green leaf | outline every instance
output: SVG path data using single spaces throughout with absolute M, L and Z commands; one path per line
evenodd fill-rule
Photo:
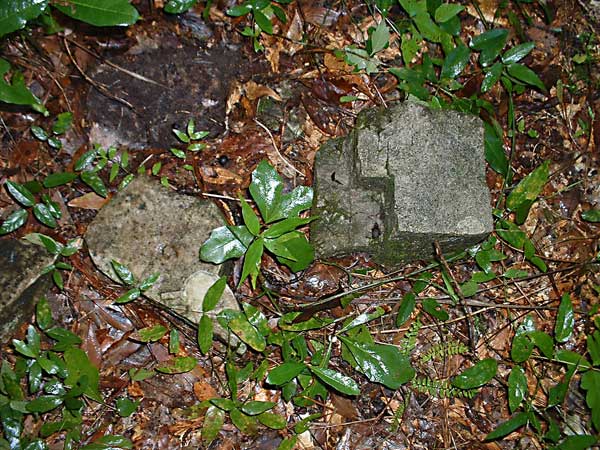
M 180 335 L 178 330 L 176 329 L 172 329 L 169 333 L 169 353 L 172 354 L 176 354 L 179 352 L 180 348 Z
M 46 331 L 46 335 L 59 342 L 53 348 L 54 350 L 59 351 L 63 351 L 67 348 L 74 345 L 78 345 L 82 342 L 80 338 L 75 334 L 68 330 L 59 327 L 55 327 Z
M 282 364 L 270 371 L 266 379 L 266 383 L 271 385 L 280 386 L 290 381 L 300 374 L 307 366 L 301 362 L 289 361 Z
M 84 446 L 79 449 L 82 450 L 107 450 L 130 449 L 134 447 L 131 441 L 125 437 L 120 435 L 106 435 L 96 440 L 90 444 Z
M 122 282 L 126 285 L 131 285 L 135 282 L 132 272 L 124 265 L 115 260 L 111 260 L 111 265 L 117 275 Z
M 305 218 L 295 217 L 291 217 L 275 223 L 262 233 L 265 238 L 275 238 L 294 230 L 299 227 L 308 223 L 316 219 L 316 217 Z
M 237 312 L 229 322 L 228 326 L 241 340 L 257 351 L 262 352 L 266 347 L 266 343 L 265 339 L 251 323 L 247 319 L 241 312 Z
M 248 320 L 252 325 L 256 327 L 260 334 L 264 336 L 268 336 L 271 332 L 271 329 L 269 328 L 267 319 L 263 313 L 259 309 L 248 303 L 243 302 L 242 306 L 245 314 Z
M 370 47 L 371 45 L 370 54 L 372 55 L 384 49 L 388 45 L 390 37 L 389 29 L 384 19 L 382 19 L 372 33 L 370 37 Z
M 520 366 L 514 366 L 511 371 L 508 378 L 508 387 L 509 409 L 512 414 L 521 404 L 528 394 L 528 390 L 527 379 L 523 370 Z
M 167 328 L 162 325 L 154 325 L 137 330 L 137 335 L 135 339 L 143 342 L 152 342 L 160 340 L 164 336 L 165 336 L 167 332 Z
M 461 44 L 452 50 L 446 57 L 442 66 L 440 78 L 453 79 L 457 77 L 464 69 L 469 61 L 470 53 L 469 48 Z
M 35 351 L 31 348 L 24 342 L 20 340 L 14 339 L 12 341 L 14 347 L 17 352 L 27 357 L 31 358 L 35 358 L 38 356 Z
M 162 373 L 173 374 L 190 372 L 197 364 L 197 360 L 193 357 L 176 357 L 168 361 L 164 364 L 156 368 L 156 370 Z
M 581 388 L 587 391 L 586 398 L 586 402 L 592 413 L 592 422 L 596 431 L 600 430 L 600 372 L 589 370 L 581 376 Z
M 43 184 L 45 188 L 51 188 L 67 184 L 69 183 L 78 177 L 78 174 L 70 172 L 60 172 L 58 173 L 50 174 L 44 179 Z
M 401 50 L 402 56 L 405 66 L 408 66 L 416 56 L 420 48 L 418 43 L 415 37 L 408 37 L 404 35 L 401 42 Z
M 347 395 L 360 395 L 360 389 L 357 383 L 351 378 L 331 369 L 309 366 L 310 371 L 314 373 L 321 381 L 340 392 Z
M 264 238 L 257 238 L 248 248 L 244 258 L 244 261 L 239 284 L 240 286 L 249 275 L 251 278 L 252 287 L 256 288 L 256 280 L 259 272 L 261 260 L 263 253 Z
M 506 203 L 507 208 L 513 211 L 523 210 L 525 207 L 525 211 L 517 215 L 517 223 L 523 223 L 527 216 L 530 207 L 540 194 L 548 179 L 549 173 L 549 167 L 550 161 L 546 161 L 535 169 L 520 182 L 511 192 L 507 198 Z
M 258 420 L 264 425 L 272 429 L 279 430 L 284 429 L 287 424 L 286 418 L 278 414 L 267 412 L 258 415 Z
M 17 30 L 24 28 L 28 21 L 35 19 L 37 17 L 47 8 L 48 0 L 11 0 L 0 2 L 0 37 Z
M 236 408 L 235 408 L 230 411 L 230 417 L 231 421 L 242 433 L 247 434 L 255 434 L 258 426 L 256 417 L 249 416 L 244 414 Z
M 360 342 L 341 336 L 338 338 L 347 346 L 355 360 L 361 372 L 365 374 L 370 381 L 380 383 L 391 389 L 396 389 L 413 378 L 415 373 L 408 359 L 400 351 L 396 346 L 389 345 Z
M 61 397 L 53 395 L 42 395 L 31 401 L 26 405 L 26 409 L 31 412 L 40 413 L 44 413 L 52 410 L 56 408 L 62 404 L 63 400 Z
M 443 3 L 435 11 L 434 18 L 436 22 L 441 23 L 446 22 L 456 16 L 462 11 L 464 10 L 464 6 L 456 4 Z
M 314 250 L 312 246 L 307 240 L 305 235 L 299 231 L 293 231 L 272 239 L 264 239 L 264 245 L 269 251 L 277 256 L 279 261 L 292 269 L 292 271 L 296 272 L 306 269 L 314 259 Z
M 74 166 L 74 171 L 80 171 L 88 167 L 92 164 L 98 153 L 100 147 L 95 147 L 95 148 L 84 153 L 76 162 Z
M 297 216 L 299 212 L 310 208 L 312 204 L 313 192 L 311 188 L 304 186 L 297 187 L 291 192 L 287 194 L 282 194 L 283 184 L 282 179 L 273 167 L 267 162 L 263 160 L 252 173 L 252 181 L 249 187 L 250 192 L 265 222 L 270 223 L 285 218 Z
M 403 297 L 398 310 L 396 321 L 396 326 L 399 327 L 405 323 L 410 317 L 416 305 L 416 297 L 414 293 L 408 291 Z
M 239 17 L 248 14 L 252 9 L 252 5 L 248 2 L 246 2 L 241 5 L 238 5 L 231 8 L 226 11 L 226 14 L 231 16 L 234 17 Z
M 220 300 L 227 285 L 227 276 L 222 276 L 214 283 L 210 286 L 205 295 L 203 301 L 202 312 L 208 312 L 213 310 Z
M 36 306 L 36 322 L 39 328 L 44 331 L 48 329 L 53 323 L 53 319 L 51 309 L 47 300 L 44 296 L 38 302 Z
M 438 43 L 442 41 L 443 36 L 445 32 L 441 30 L 439 26 L 433 22 L 428 12 L 419 12 L 413 19 L 416 26 L 418 30 L 427 40 Z
M 520 81 L 526 84 L 534 86 L 545 92 L 547 91 L 546 87 L 536 73 L 527 67 L 523 65 L 517 63 L 513 63 L 507 66 L 507 70 L 510 75 Z
M 69 0 L 68 4 L 64 5 L 53 3 L 53 6 L 66 15 L 73 18 L 95 26 L 124 26 L 133 24 L 138 20 L 139 15 L 136 9 L 130 4 L 128 0 Z
M 253 13 L 254 18 L 256 23 L 260 29 L 264 32 L 268 34 L 273 34 L 273 26 L 271 20 L 262 12 L 255 9 Z
M 140 297 L 142 291 L 138 288 L 133 288 L 128 291 L 124 294 L 116 299 L 113 303 L 119 304 L 123 304 L 128 303 L 135 300 Z
M 64 353 L 64 359 L 68 375 L 64 382 L 66 386 L 75 387 L 84 376 L 87 380 L 84 390 L 84 394 L 91 399 L 97 402 L 102 402 L 102 397 L 99 392 L 99 375 L 98 370 L 90 361 L 85 351 L 74 347 L 68 347 Z
M 377 73 L 380 62 L 376 57 L 371 57 L 366 50 L 352 46 L 344 47 L 343 56 L 346 63 L 355 67 L 357 71 L 364 70 L 368 75 L 370 74 Z
M 575 320 L 573 306 L 569 294 L 565 293 L 562 297 L 558 310 L 554 332 L 556 341 L 560 343 L 567 341 L 571 335 L 573 331 Z
M 213 340 L 213 323 L 211 318 L 205 314 L 203 314 L 200 319 L 198 326 L 197 340 L 199 348 L 203 354 L 207 354 L 212 346 Z
M 550 450 L 584 450 L 592 448 L 597 442 L 597 437 L 590 435 L 572 435 L 567 437 L 558 445 L 550 448 Z
M 11 80 L 12 84 L 7 83 L 4 76 L 11 68 L 10 63 L 4 59 L 0 57 L 0 101 L 7 103 L 21 105 L 29 105 L 35 110 L 42 113 L 47 117 L 49 114 L 45 107 L 39 101 L 29 90 L 25 84 L 23 75 L 19 72 L 15 71 Z M 0 6 L 0 24 L 6 19 L 7 13 L 3 6 Z M 35 1 L 29 2 L 25 1 L 22 3 L 35 3 L 39 5 L 43 3 L 45 8 L 46 2 Z M 0 27 L 0 34 L 6 32 Z M 12 2 L 8 4 L 10 9 Z M 19 9 L 17 5 L 17 10 Z
M 473 366 L 467 369 L 457 376 L 452 381 L 452 385 L 461 389 L 471 389 L 479 387 L 491 380 L 496 375 L 497 369 L 497 361 L 491 358 L 487 358 L 478 362 Z
M 471 48 L 472 48 L 481 52 L 479 60 L 482 66 L 486 67 L 493 63 L 496 58 L 504 47 L 508 36 L 508 30 L 500 28 L 496 28 L 483 33 L 473 38 L 471 42 Z
M 503 69 L 503 65 L 499 62 L 494 63 L 486 74 L 482 82 L 481 87 L 481 92 L 484 93 L 488 91 L 497 83 L 501 76 Z
M 56 241 L 52 238 L 43 234 L 37 233 L 31 233 L 33 234 L 28 236 L 36 236 L 43 245 L 48 252 L 54 255 L 60 254 L 64 246 Z
M 224 411 L 216 406 L 211 405 L 206 412 L 203 423 L 201 434 L 202 440 L 209 443 L 213 441 L 218 435 L 224 423 L 225 413 Z
M 116 400 L 116 407 L 118 414 L 122 417 L 129 417 L 135 412 L 139 405 L 141 401 L 133 401 L 127 397 L 122 397 L 117 399 Z
M 242 210 L 242 214 L 244 221 L 244 223 L 248 229 L 254 236 L 258 236 L 260 232 L 260 223 L 259 219 L 251 207 L 245 199 L 240 194 L 239 198 L 241 203 Z
M 590 356 L 592 360 L 593 365 L 596 366 L 600 365 L 600 331 L 597 330 L 587 336 L 587 349 Z
M 554 343 L 551 337 L 547 334 L 541 331 L 532 331 L 527 333 L 533 343 L 540 351 L 546 358 L 552 358 L 554 351 Z
M 435 299 L 431 298 L 427 298 L 422 301 L 422 306 L 424 311 L 441 321 L 445 321 L 449 319 L 449 315 L 445 309 Z
M 520 412 L 501 424 L 485 437 L 485 441 L 489 441 L 498 439 L 507 435 L 516 430 L 527 423 L 529 419 L 527 412 Z
M 48 139 L 48 135 L 44 129 L 38 126 L 33 125 L 31 128 L 31 131 L 35 138 L 41 141 L 45 141 Z
M 27 210 L 19 209 L 10 214 L 0 227 L 0 235 L 11 233 L 26 223 L 28 215 Z
M 39 204 L 34 205 L 33 210 L 34 216 L 43 224 L 49 227 L 54 228 L 58 225 L 55 219 L 47 205 L 41 203 L 37 203 Z
M 367 312 L 361 314 L 356 317 L 346 325 L 339 330 L 338 333 L 342 333 L 361 325 L 370 322 L 370 321 L 380 317 L 385 314 L 385 310 L 381 307 L 377 307 L 374 312 L 369 313 L 365 313 Z
M 158 279 L 159 279 L 160 275 L 158 272 L 147 277 L 140 283 L 138 287 L 141 291 L 145 291 L 151 288 Z
M 186 12 L 190 9 L 196 4 L 197 0 L 169 0 L 164 7 L 164 11 L 170 14 L 178 14 Z
M 501 276 L 508 279 L 512 279 L 523 278 L 528 276 L 528 272 L 524 270 L 514 268 L 510 268 Z
M 225 411 L 229 411 L 233 410 L 236 406 L 236 402 L 230 399 L 226 398 L 212 398 L 214 399 L 210 399 L 210 403 L 214 404 L 217 407 Z
M 137 369 L 133 368 L 128 371 L 131 381 L 138 382 L 138 381 L 142 381 L 151 377 L 155 375 L 155 372 L 152 370 L 142 369 L 144 368 Z
M 242 257 L 246 252 L 251 241 L 252 237 L 245 226 L 229 227 L 225 226 L 214 229 L 207 240 L 203 243 L 200 249 L 200 259 L 207 262 L 211 262 L 215 264 L 220 264 L 229 259 Z M 250 242 L 244 242 L 238 238 L 242 234 L 247 233 L 250 237 Z
M 63 112 L 58 115 L 53 125 L 52 129 L 53 133 L 58 135 L 63 134 L 70 129 L 72 123 L 73 115 L 71 112 Z
M 258 415 L 263 413 L 273 408 L 276 404 L 275 402 L 261 401 L 248 401 L 242 405 L 240 409 L 244 413 L 248 415 Z
M 591 209 L 593 210 L 588 210 L 581 213 L 581 218 L 586 221 L 591 222 L 600 222 L 600 210 L 598 209 Z
M 502 62 L 507 65 L 518 62 L 530 53 L 535 47 L 535 42 L 528 42 L 516 46 L 508 50 L 503 54 L 502 58 Z
M 80 175 L 81 180 L 87 185 L 92 188 L 94 192 L 103 197 L 106 198 L 108 192 L 106 187 L 100 177 L 95 172 L 89 171 L 83 171 Z
M 24 186 L 20 184 L 10 181 L 6 181 L 6 186 L 8 191 L 14 198 L 17 202 L 26 207 L 32 207 L 35 203 L 35 199 L 32 193 Z

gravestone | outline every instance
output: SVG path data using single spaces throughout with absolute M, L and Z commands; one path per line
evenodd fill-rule
M 396 266 L 406 261 L 431 258 L 434 254 L 434 242 L 438 241 L 444 253 L 450 253 L 475 244 L 485 238 L 493 229 L 489 192 L 485 180 L 485 166 L 482 121 L 473 115 L 447 110 L 432 110 L 415 103 L 405 102 L 391 107 L 368 110 L 359 114 L 355 128 L 347 137 L 328 141 L 317 153 L 314 172 L 315 199 L 312 214 L 320 217 L 311 224 L 311 240 L 319 258 L 339 256 L 355 252 L 367 252 L 379 263 L 389 266 Z
M 122 191 L 113 197 L 107 205 L 102 208 L 88 228 L 85 237 L 92 259 L 98 268 L 115 281 L 120 281 L 111 264 L 113 259 L 127 267 L 138 281 L 156 273 L 161 274 L 158 280 L 144 295 L 162 304 L 196 324 L 201 316 L 203 298 L 206 291 L 219 277 L 222 267 L 199 261 L 199 248 L 213 229 L 223 225 L 223 219 L 217 206 L 212 202 L 177 193 L 161 185 L 158 180 L 145 176 L 138 176 Z M 229 287 L 227 287 L 219 303 L 211 313 L 213 317 L 223 309 L 239 309 L 239 305 Z M 227 332 L 215 322 L 215 334 L 227 340 Z
M 6 342 L 21 324 L 30 320 L 35 306 L 38 300 L 47 294 L 52 285 L 50 274 L 40 276 L 43 269 L 55 262 L 56 256 L 48 253 L 44 247 L 13 239 L 2 239 L 0 243 L 0 287 L 0 316 L 2 320 L 0 327 L 0 342 Z

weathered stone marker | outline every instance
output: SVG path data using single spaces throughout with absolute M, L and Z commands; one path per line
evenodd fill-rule
M 312 214 L 320 217 L 311 225 L 311 238 L 319 258 L 338 256 L 354 252 L 368 252 L 378 262 L 391 267 L 410 260 L 431 258 L 434 253 L 434 241 L 438 241 L 445 254 L 463 249 L 484 239 L 493 229 L 489 192 L 485 180 L 485 165 L 482 121 L 474 116 L 449 110 L 432 110 L 418 104 L 406 102 L 391 107 L 369 110 L 359 114 L 356 127 L 347 137 L 327 142 L 317 153 L 315 164 L 315 201 Z

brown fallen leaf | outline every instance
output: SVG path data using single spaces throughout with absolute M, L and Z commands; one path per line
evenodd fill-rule
M 89 192 L 68 202 L 68 206 L 70 207 L 86 209 L 93 210 L 99 210 L 108 202 L 108 198 L 104 198 L 100 196 L 93 192 Z
M 217 392 L 213 386 L 209 382 L 203 381 L 199 381 L 194 384 L 193 388 L 196 398 L 200 401 L 208 400 L 214 398 L 218 398 L 219 396 Z

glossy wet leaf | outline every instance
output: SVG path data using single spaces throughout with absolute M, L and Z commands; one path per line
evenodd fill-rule
M 139 15 L 136 9 L 132 6 L 128 0 L 70 0 L 66 6 L 59 3 L 53 3 L 53 6 L 59 10 L 64 14 L 73 18 L 95 26 L 124 26 L 133 24 L 138 20 Z
M 80 448 L 80 450 L 109 450 L 128 449 L 132 449 L 133 445 L 131 441 L 127 438 L 123 436 L 119 435 L 106 435 L 97 439 L 93 442 Z
M 324 383 L 341 393 L 349 395 L 360 395 L 360 389 L 357 383 L 351 378 L 339 372 L 330 369 L 310 366 L 310 370 Z
M 23 74 L 17 71 L 13 71 L 11 83 L 7 83 L 4 76 L 11 68 L 10 63 L 4 59 L 0 57 L 0 101 L 7 103 L 21 105 L 29 105 L 35 110 L 42 113 L 46 116 L 49 115 L 48 111 L 34 95 L 30 91 L 25 84 Z M 5 1 L 0 4 L 0 14 L 4 14 L 0 18 L 0 24 L 7 16 L 7 12 L 10 17 L 10 12 L 4 9 Z M 10 1 L 9 8 L 12 6 Z M 0 29 L 1 34 L 4 30 Z
M 572 334 L 575 322 L 573 306 L 569 294 L 565 293 L 562 297 L 558 310 L 554 332 L 556 341 L 561 343 L 567 341 Z
M 305 218 L 295 217 L 291 217 L 275 223 L 262 233 L 265 238 L 275 238 L 280 236 L 310 222 L 315 219 L 315 217 Z
M 214 229 L 211 233 L 208 239 L 202 245 L 200 251 L 200 259 L 207 262 L 211 262 L 215 264 L 220 264 L 229 259 L 236 258 L 243 256 L 251 242 L 252 236 L 245 226 L 230 227 L 224 226 Z M 250 242 L 244 241 L 239 238 L 246 235 L 250 235 Z
M 459 45 L 447 54 L 442 66 L 440 78 L 444 78 L 453 79 L 460 75 L 469 61 L 470 53 L 469 48 L 463 45 Z
M 99 375 L 98 370 L 90 361 L 85 351 L 79 348 L 69 347 L 65 351 L 63 356 L 68 375 L 64 381 L 66 386 L 75 386 L 84 376 L 87 381 L 83 391 L 86 396 L 98 402 L 102 402 L 102 397 L 99 391 Z
M 93 190 L 97 194 L 105 198 L 108 193 L 107 189 L 103 182 L 96 172 L 88 171 L 83 171 L 80 175 L 81 180 Z
M 591 209 L 593 210 L 588 210 L 581 213 L 581 215 L 582 219 L 589 222 L 593 222 L 595 223 L 600 222 L 600 209 Z
M 499 62 L 494 63 L 486 74 L 483 80 L 481 86 L 481 92 L 484 93 L 490 90 L 500 79 L 503 69 L 503 65 Z
M 155 273 L 142 280 L 138 287 L 141 291 L 145 291 L 149 289 L 153 286 L 155 282 L 159 279 L 160 275 L 159 273 Z
M 510 75 L 520 81 L 526 84 L 539 88 L 541 91 L 546 92 L 546 87 L 536 73 L 532 70 L 525 66 L 517 63 L 513 63 L 507 66 L 507 70 Z
M 176 357 L 157 367 L 156 366 L 156 370 L 162 373 L 172 374 L 179 373 L 185 373 L 191 371 L 197 364 L 197 360 L 193 357 L 182 357 Z
M 519 183 L 511 192 L 507 198 L 506 202 L 507 208 L 513 211 L 517 211 L 523 208 L 527 209 L 518 216 L 517 223 L 523 223 L 527 215 L 529 208 L 538 197 L 542 191 L 548 179 L 549 173 L 549 167 L 550 161 L 545 161 L 519 182 Z
M 133 288 L 128 291 L 124 294 L 117 298 L 114 302 L 114 303 L 119 304 L 123 304 L 128 303 L 135 300 L 141 296 L 141 290 L 138 288 Z
M 225 413 L 223 410 L 215 406 L 210 406 L 206 412 L 204 418 L 201 434 L 203 441 L 208 442 L 212 442 L 218 435 L 224 423 Z
M 62 345 L 57 348 L 56 344 L 53 349 L 58 351 L 65 350 L 69 346 L 78 345 L 82 343 L 81 338 L 72 332 L 63 328 L 59 327 L 55 327 L 48 330 L 46 332 L 47 335 Z
M 415 308 L 416 304 L 416 297 L 414 293 L 410 292 L 404 295 L 400 304 L 397 315 L 396 322 L 396 326 L 399 327 L 405 323 L 410 317 Z
M 115 272 L 123 283 L 127 285 L 131 285 L 135 282 L 132 272 L 124 265 L 115 260 L 111 260 L 111 265 Z
M 524 425 L 528 422 L 528 414 L 524 412 L 520 412 L 513 416 L 508 420 L 502 423 L 498 426 L 490 433 L 485 437 L 485 441 L 495 440 L 503 437 L 507 435 L 516 430 Z
M 586 450 L 592 448 L 592 446 L 598 442 L 597 437 L 590 435 L 572 435 L 567 437 L 558 445 L 550 448 L 549 450 Z
M 43 234 L 37 233 L 35 234 L 48 252 L 54 255 L 60 254 L 64 246 L 56 241 L 52 238 Z
M 0 2 L 0 37 L 17 30 L 24 28 L 28 21 L 35 19 L 37 17 L 47 8 L 48 0 L 7 0 Z
M 508 388 L 509 410 L 512 413 L 519 407 L 528 394 L 528 390 L 527 379 L 523 370 L 520 366 L 514 366 L 511 370 L 508 379 Z
M 198 326 L 197 339 L 198 345 L 202 353 L 206 355 L 212 346 L 213 340 L 213 323 L 211 318 L 205 314 L 203 314 L 200 319 Z
M 285 428 L 287 424 L 286 418 L 278 414 L 267 412 L 265 412 L 257 416 L 258 420 L 264 425 L 271 429 L 280 430 Z
M 487 66 L 493 63 L 496 58 L 504 47 L 508 36 L 508 30 L 500 28 L 496 28 L 483 33 L 473 38 L 471 42 L 471 48 L 480 51 L 480 55 L 479 60 L 482 66 Z
M 179 14 L 187 11 L 191 8 L 196 4 L 197 0 L 169 0 L 164 7 L 164 11 L 171 14 Z
M 464 6 L 456 4 L 444 3 L 439 6 L 435 11 L 434 18 L 436 22 L 441 23 L 446 22 L 455 17 L 463 10 L 464 10 Z
M 253 15 L 256 23 L 262 31 L 268 34 L 273 34 L 273 26 L 271 20 L 262 12 L 258 10 L 254 10 Z
M 390 37 L 390 32 L 385 20 L 381 20 L 375 29 L 371 34 L 370 39 L 370 44 L 371 48 L 370 51 L 372 55 L 384 49 L 388 45 Z
M 46 298 L 42 297 L 36 305 L 36 322 L 38 326 L 41 330 L 47 330 L 53 323 L 52 311 Z
M 32 207 L 35 203 L 35 198 L 31 192 L 24 186 L 18 183 L 10 181 L 6 181 L 6 187 L 8 191 L 18 203 L 25 207 Z
M 338 333 L 342 333 L 361 325 L 369 322 L 380 317 L 385 314 L 385 310 L 381 307 L 377 307 L 373 312 L 368 313 L 366 312 L 361 314 L 356 317 L 350 322 L 342 328 L 340 329 Z
M 56 220 L 52 213 L 52 212 L 48 206 L 42 203 L 36 203 L 33 208 L 33 213 L 37 220 L 38 220 L 43 224 L 51 228 L 56 228 L 57 224 Z
M 308 241 L 303 233 L 299 231 L 291 231 L 273 239 L 265 239 L 264 244 L 268 251 L 276 255 L 279 262 L 286 265 L 295 272 L 306 269 L 311 264 L 314 259 L 314 249 Z
M 484 124 L 485 129 L 484 134 L 484 148 L 486 160 L 492 169 L 501 175 L 506 176 L 508 169 L 508 159 L 504 151 L 502 140 L 497 134 L 494 128 L 486 122 Z
M 140 404 L 140 400 L 133 401 L 127 397 L 122 397 L 117 399 L 116 399 L 115 403 L 118 414 L 122 417 L 128 417 L 134 413 Z
M 507 65 L 518 62 L 530 53 L 535 47 L 535 42 L 527 42 L 511 48 L 504 53 L 502 57 L 502 62 Z
M 38 413 L 42 413 L 50 411 L 56 408 L 62 404 L 63 400 L 61 397 L 53 395 L 41 395 L 28 403 L 26 407 L 28 411 Z
M 305 363 L 290 361 L 282 364 L 276 367 L 270 371 L 266 379 L 266 383 L 271 384 L 276 386 L 280 386 L 290 381 L 300 374 L 306 367 Z
M 26 343 L 21 340 L 14 339 L 13 338 L 12 343 L 18 353 L 31 358 L 35 358 L 37 355 L 34 350 L 29 347 Z
M 479 387 L 491 380 L 496 375 L 497 369 L 497 361 L 491 358 L 487 358 L 477 362 L 475 365 L 467 369 L 457 376 L 452 381 L 452 385 L 461 389 L 471 389 Z
M 151 377 L 155 375 L 155 372 L 152 370 L 142 369 L 144 368 L 137 369 L 133 368 L 128 371 L 130 377 L 132 381 L 142 381 Z
M 258 415 L 263 413 L 271 409 L 275 406 L 276 402 L 260 401 L 248 401 L 242 405 L 240 409 L 244 413 L 248 415 Z
M 589 370 L 581 376 L 581 388 L 586 391 L 586 402 L 592 413 L 592 422 L 596 430 L 600 430 L 600 372 Z
M 259 219 L 252 208 L 244 198 L 240 195 L 239 199 L 240 199 L 244 223 L 248 229 L 254 236 L 258 236 L 260 229 L 260 223 Z
M 296 332 L 322 328 L 333 322 L 333 320 L 328 318 L 312 317 L 308 320 L 297 323 L 293 323 L 293 320 L 302 313 L 297 312 L 287 313 L 288 314 L 283 315 L 279 321 L 279 327 L 283 330 Z
M 136 340 L 143 342 L 154 342 L 160 340 L 164 336 L 165 336 L 167 332 L 167 328 L 162 325 L 154 325 L 137 330 L 137 335 Z
M 249 322 L 258 330 L 260 334 L 264 336 L 267 336 L 272 332 L 268 324 L 268 321 L 266 317 L 260 310 L 249 303 L 244 302 L 242 305 L 243 310 Z
M 52 129 L 53 133 L 58 135 L 63 134 L 70 129 L 72 123 L 73 115 L 71 112 L 63 112 L 58 115 L 53 125 Z
M 527 277 L 529 275 L 527 271 L 525 270 L 518 269 L 514 268 L 509 268 L 503 275 L 502 273 L 502 277 L 510 279 L 515 279 Z
M 27 221 L 28 213 L 26 210 L 20 209 L 15 211 L 8 216 L 0 226 L 0 235 L 11 233 L 23 225 Z
M 251 323 L 247 319 L 242 313 L 237 313 L 229 322 L 229 328 L 245 343 L 254 349 L 260 352 L 266 349 L 266 343 L 265 339 Z

